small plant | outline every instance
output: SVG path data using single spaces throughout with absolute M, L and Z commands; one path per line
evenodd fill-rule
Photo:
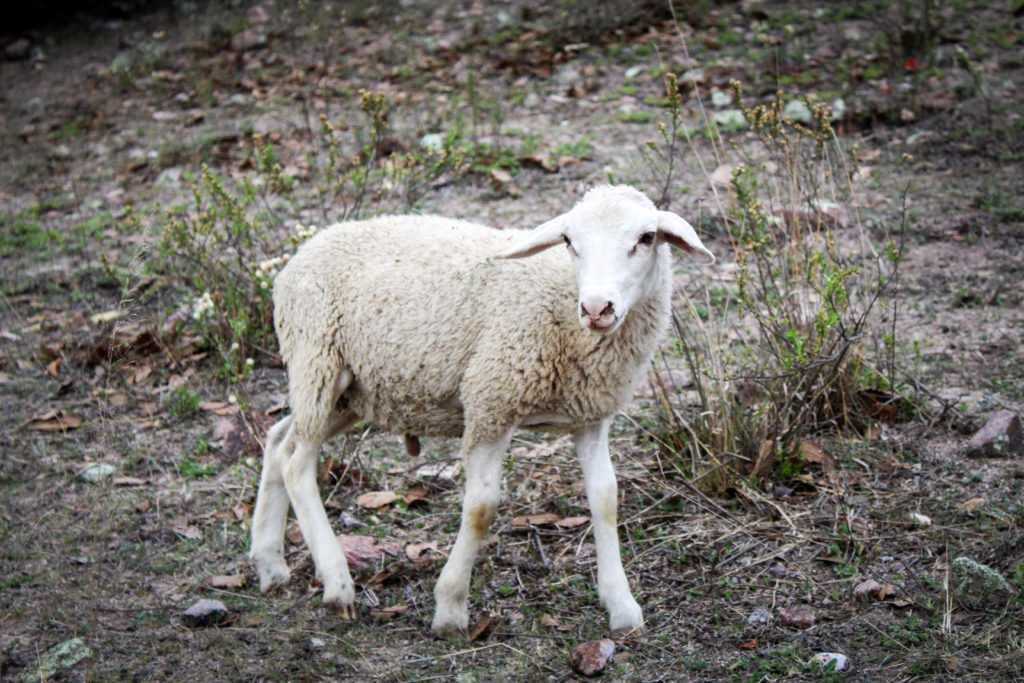
M 293 249 L 317 230 L 297 225 L 288 231 L 288 217 L 313 204 L 326 224 L 360 218 L 368 202 L 383 203 L 389 198 L 403 209 L 411 208 L 434 179 L 445 173 L 461 174 L 465 167 L 465 152 L 454 132 L 440 138 L 436 144 L 404 153 L 386 153 L 385 136 L 388 129 L 389 105 L 384 93 L 360 91 L 358 104 L 366 122 L 350 131 L 357 142 L 357 149 L 342 149 L 345 130 L 321 116 L 318 129 L 309 131 L 312 143 L 309 161 L 314 180 L 305 190 L 286 176 L 272 144 L 257 135 L 252 138 L 252 173 L 228 179 L 204 165 L 192 187 L 192 204 L 167 210 L 157 258 L 149 263 L 150 270 L 166 279 L 191 301 L 191 323 L 220 357 L 222 378 L 233 382 L 247 375 L 259 357 L 273 354 L 274 344 L 271 298 L 274 277 Z
M 192 459 L 185 458 L 179 466 L 179 472 L 183 478 L 199 479 L 213 477 L 216 473 L 216 467 L 212 465 L 203 465 Z
M 169 413 L 177 420 L 182 421 L 194 419 L 201 413 L 201 403 L 199 397 L 193 393 L 186 387 L 180 386 L 170 392 L 166 401 L 166 406 Z
M 852 171 L 831 126 L 828 106 L 812 103 L 813 123 L 806 125 L 784 120 L 782 93 L 772 101 L 743 112 L 760 143 L 732 172 L 728 196 L 720 197 L 720 222 L 737 267 L 735 287 L 727 293 L 705 287 L 688 295 L 685 308 L 672 314 L 678 349 L 694 379 L 698 396 L 696 411 L 672 404 L 667 394 L 661 405 L 669 427 L 661 437 L 667 449 L 687 455 L 679 466 L 711 490 L 721 491 L 737 484 L 737 476 L 759 478 L 774 472 L 784 478 L 798 475 L 802 466 L 802 440 L 807 433 L 822 429 L 864 429 L 878 413 L 900 408 L 894 366 L 895 326 L 883 327 L 880 311 L 895 319 L 894 305 L 885 300 L 898 276 L 903 244 L 894 239 L 877 251 L 862 227 L 857 249 L 839 247 L 839 230 L 859 227 L 842 202 L 849 196 Z M 666 76 L 669 122 L 659 124 L 663 145 L 648 144 L 647 152 L 661 178 L 659 185 L 666 202 L 671 196 L 681 106 L 674 76 Z M 733 83 L 734 98 L 740 100 L 740 84 Z

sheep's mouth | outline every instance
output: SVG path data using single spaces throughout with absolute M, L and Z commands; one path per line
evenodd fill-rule
M 619 317 L 613 317 L 606 320 L 602 319 L 597 320 L 585 319 L 581 320 L 586 328 L 592 331 L 602 334 L 608 334 L 618 327 Z

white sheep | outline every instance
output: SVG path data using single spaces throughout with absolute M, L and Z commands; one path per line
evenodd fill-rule
M 643 193 L 625 186 L 603 186 L 591 190 L 570 211 L 528 232 L 502 230 L 435 216 L 391 216 L 330 226 L 303 245 L 274 281 L 275 324 L 288 373 L 291 414 L 269 430 L 252 526 L 251 556 L 264 591 L 290 578 L 282 550 L 289 499 L 323 584 L 323 601 L 349 620 L 355 617 L 353 581 L 318 494 L 316 468 L 321 443 L 361 420 L 406 437 L 410 451 L 418 444 L 414 435 L 460 437 L 466 484 L 460 530 L 435 588 L 436 608 L 431 630 L 442 636 L 465 632 L 471 572 L 478 546 L 492 522 L 499 499 L 503 458 L 515 428 L 574 434 L 595 534 L 599 595 L 616 633 L 640 628 L 644 619 L 622 568 L 617 533 L 617 486 L 608 451 L 609 421 L 628 397 L 666 331 L 670 313 L 672 244 L 710 263 L 715 260 L 688 223 L 674 213 L 658 210 Z M 544 250 L 564 242 L 568 253 Z

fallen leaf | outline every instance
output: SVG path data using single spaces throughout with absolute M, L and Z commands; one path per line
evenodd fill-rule
M 406 505 L 410 506 L 416 503 L 428 502 L 427 490 L 425 486 L 417 484 L 409 487 L 403 496 L 403 500 Z
M 562 515 L 555 513 L 538 513 L 540 514 L 526 515 L 517 517 L 510 521 L 513 526 L 537 526 L 556 523 L 563 519 Z
M 429 542 L 417 543 L 410 544 L 405 547 L 405 555 L 416 565 L 424 565 L 432 563 L 435 555 L 440 555 L 438 540 Z
M 821 464 L 825 462 L 826 456 L 824 450 L 818 445 L 813 442 L 807 441 L 801 441 L 800 446 L 802 455 L 805 462 L 812 463 Z
M 555 628 L 561 628 L 562 624 L 558 618 L 550 614 L 546 613 L 542 613 L 540 616 L 540 620 L 543 625 Z
M 372 609 L 370 613 L 374 618 L 385 620 L 390 619 L 398 615 L 405 614 L 409 609 L 408 605 L 397 605 L 387 607 Z
M 856 599 L 862 601 L 867 601 L 873 599 L 880 602 L 889 596 L 895 594 L 895 587 L 891 584 L 882 584 L 872 579 L 867 579 L 856 586 L 853 592 Z
M 468 634 L 470 642 L 474 642 L 483 637 L 489 629 L 493 620 L 489 615 L 482 615 L 470 630 Z
M 178 522 L 171 525 L 171 531 L 180 536 L 186 539 L 201 541 L 203 537 L 201 531 L 194 525 Z
M 964 502 L 957 506 L 957 509 L 962 512 L 972 512 L 979 508 L 984 507 L 987 503 L 987 499 L 983 497 L 975 497 Z
M 208 581 L 211 586 L 215 588 L 228 589 L 233 589 L 242 588 L 246 583 L 246 575 L 241 574 L 235 575 L 216 575 L 209 577 Z
M 336 537 L 351 567 L 357 569 L 369 563 L 381 560 L 386 552 L 393 553 L 397 551 L 397 547 L 391 545 L 385 546 L 378 544 L 376 540 L 369 536 L 344 534 Z
M 588 516 L 574 516 L 572 517 L 568 517 L 555 522 L 555 526 L 566 529 L 575 528 L 583 525 L 589 523 L 591 518 Z
M 374 492 L 370 492 L 360 495 L 356 500 L 357 505 L 364 508 L 371 509 L 377 509 L 388 505 L 396 500 L 398 496 L 394 491 L 378 491 Z
M 28 429 L 39 431 L 63 431 L 76 429 L 82 425 L 84 421 L 82 417 L 74 414 L 64 414 L 59 411 L 53 411 L 33 419 L 33 421 L 28 425 Z
M 756 648 L 758 645 L 758 641 L 757 637 L 743 643 L 738 646 L 740 650 L 747 650 Z

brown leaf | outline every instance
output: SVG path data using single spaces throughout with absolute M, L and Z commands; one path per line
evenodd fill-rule
M 55 359 L 49 363 L 46 367 L 46 372 L 52 376 L 55 377 L 59 376 L 59 370 L 61 362 L 60 359 Z
M 415 543 L 407 545 L 405 549 L 405 554 L 415 565 L 420 566 L 431 564 L 435 556 L 440 554 L 438 541 L 430 541 L 432 542 Z
M 861 601 L 868 601 L 872 599 L 880 602 L 889 596 L 895 594 L 895 587 L 891 584 L 881 584 L 873 579 L 867 579 L 856 586 L 853 592 L 855 598 Z
M 801 441 L 800 446 L 804 461 L 809 463 L 824 464 L 826 457 L 824 450 L 816 443 L 809 441 Z
M 742 643 L 738 646 L 740 650 L 745 650 L 752 649 L 756 648 L 758 644 L 758 639 L 754 638 L 746 642 Z
M 175 522 L 177 523 L 172 523 L 170 528 L 172 532 L 186 539 L 201 541 L 203 538 L 201 531 L 194 525 L 188 524 L 181 522 Z
M 408 507 L 416 503 L 424 503 L 428 501 L 428 493 L 426 487 L 420 484 L 417 484 L 409 487 L 403 496 L 403 500 Z
M 555 628 L 561 628 L 562 624 L 558 618 L 550 614 L 546 613 L 542 613 L 540 616 L 540 620 L 543 625 Z
M 972 512 L 986 505 L 988 501 L 985 497 L 975 497 L 964 502 L 957 506 L 957 509 L 962 512 Z
M 247 577 L 243 574 L 238 574 L 234 575 L 216 575 L 209 577 L 208 581 L 211 586 L 215 588 L 228 589 L 235 589 L 242 588 L 246 583 Z
M 510 521 L 513 526 L 537 526 L 557 523 L 559 521 L 563 519 L 562 515 L 555 513 L 540 513 L 538 514 L 526 515 L 517 517 Z
M 359 535 L 338 535 L 337 539 L 350 565 L 357 569 L 369 562 L 379 561 L 389 549 L 381 546 L 373 537 Z
M 469 631 L 468 635 L 471 642 L 474 642 L 483 637 L 489 629 L 493 620 L 489 615 L 482 615 Z
M 359 496 L 356 500 L 357 505 L 364 508 L 371 509 L 376 509 L 381 508 L 395 501 L 398 496 L 394 491 L 376 491 L 366 493 Z
M 39 431 L 64 431 L 76 429 L 82 425 L 84 420 L 81 416 L 70 414 L 65 414 L 61 411 L 50 411 L 37 417 L 28 425 L 28 429 Z
M 589 523 L 591 518 L 588 516 L 575 516 L 571 517 L 568 517 L 555 522 L 555 526 L 566 529 L 575 528 L 583 525 Z
M 393 618 L 395 616 L 405 614 L 409 609 L 408 605 L 397 605 L 386 607 L 373 609 L 370 613 L 374 618 L 385 620 Z

